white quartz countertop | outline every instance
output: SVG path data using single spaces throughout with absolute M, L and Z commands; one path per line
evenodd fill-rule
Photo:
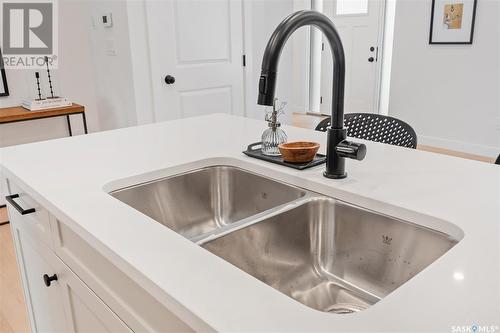
M 500 166 L 365 141 L 368 156 L 362 161 L 346 160 L 347 179 L 340 180 L 327 179 L 322 176 L 324 165 L 303 171 L 299 171 L 250 158 L 241 153 L 248 144 L 258 141 L 265 126 L 264 122 L 218 114 L 5 148 L 0 151 L 0 160 L 3 172 L 54 214 L 58 219 L 76 231 L 183 320 L 197 330 L 238 331 L 433 332 L 449 332 L 475 324 L 481 326 L 500 326 Z M 388 296 L 366 310 L 351 315 L 337 315 L 314 310 L 284 295 L 130 207 L 108 195 L 107 191 L 205 166 L 222 164 L 236 166 L 392 216 L 450 233 L 463 232 L 463 239 L 447 253 Z M 325 151 L 326 133 L 285 126 L 290 140 L 312 140 L 322 143 L 321 152 Z

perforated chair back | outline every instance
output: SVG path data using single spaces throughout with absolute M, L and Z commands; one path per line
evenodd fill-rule
M 403 121 L 389 116 L 367 113 L 350 113 L 344 115 L 344 126 L 347 130 L 347 136 L 394 145 L 416 149 L 417 145 L 417 136 L 412 127 Z M 330 118 L 326 118 L 317 125 L 316 130 L 321 131 L 326 131 L 331 124 Z

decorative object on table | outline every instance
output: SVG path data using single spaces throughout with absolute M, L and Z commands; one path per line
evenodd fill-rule
M 55 98 L 40 99 L 42 100 L 37 99 L 33 100 L 34 99 L 24 99 L 21 106 L 31 111 L 43 110 L 46 109 L 66 107 L 72 105 L 72 102 L 68 98 L 62 97 L 53 97 Z
M 40 86 L 40 82 L 39 78 L 40 78 L 39 72 L 35 72 L 36 82 L 37 83 L 38 97 L 39 97 L 38 100 L 42 100 L 41 90 Z
M 271 111 L 267 112 L 265 119 L 268 123 L 268 129 L 266 129 L 262 135 L 261 141 L 262 143 L 262 154 L 270 156 L 279 156 L 280 152 L 277 146 L 287 141 L 287 136 L 283 129 L 281 129 L 281 125 L 278 119 L 279 115 L 283 114 L 286 102 L 281 103 L 281 105 L 277 108 L 278 99 L 275 99 Z
M 258 142 L 252 144 L 248 146 L 246 151 L 243 151 L 244 154 L 250 157 L 266 161 L 272 163 L 277 164 L 299 170 L 303 170 L 323 164 L 326 162 L 326 155 L 320 154 L 316 154 L 312 161 L 303 163 L 295 163 L 285 162 L 281 156 L 274 156 L 264 155 L 262 152 L 262 142 Z
M 45 56 L 45 61 L 47 69 L 48 80 L 49 84 L 51 97 L 48 98 L 54 99 L 55 98 L 59 98 L 56 96 L 54 96 L 52 83 L 51 78 L 49 66 L 48 56 Z
M 429 40 L 429 44 L 472 44 L 473 39 L 477 0 L 432 0 L 431 20 Z
M 314 142 L 298 141 L 296 142 L 284 143 L 279 145 L 278 147 L 285 162 L 294 163 L 305 163 L 309 162 L 313 160 L 321 144 Z
M 0 51 L 0 72 L 1 77 L 0 84 L 0 96 L 9 96 L 9 92 L 6 75 L 4 65 L 2 53 L 1 48 Z
M 40 77 L 39 72 L 35 72 L 35 75 L 37 83 L 38 95 L 38 99 L 24 99 L 21 106 L 31 111 L 35 111 L 40 110 L 56 108 L 67 107 L 72 105 L 72 102 L 68 98 L 55 96 L 54 95 L 53 87 L 51 77 L 48 58 L 47 56 L 44 57 L 47 68 L 47 72 L 50 91 L 51 96 L 46 99 L 42 98 L 40 85 L 39 78 Z

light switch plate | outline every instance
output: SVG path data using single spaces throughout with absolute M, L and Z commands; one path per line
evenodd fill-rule
M 110 13 L 106 13 L 102 15 L 101 16 L 101 21 L 104 27 L 108 27 L 108 28 L 113 26 L 112 18 L 112 14 Z

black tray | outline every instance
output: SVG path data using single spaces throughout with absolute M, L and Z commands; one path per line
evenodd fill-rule
M 273 163 L 278 164 L 299 170 L 303 170 L 309 168 L 320 165 L 326 162 L 326 155 L 321 154 L 317 154 L 312 161 L 304 163 L 295 163 L 285 162 L 281 156 L 269 156 L 262 154 L 261 149 L 261 141 L 256 143 L 250 144 L 247 148 L 247 150 L 242 152 L 247 156 L 259 159 Z

